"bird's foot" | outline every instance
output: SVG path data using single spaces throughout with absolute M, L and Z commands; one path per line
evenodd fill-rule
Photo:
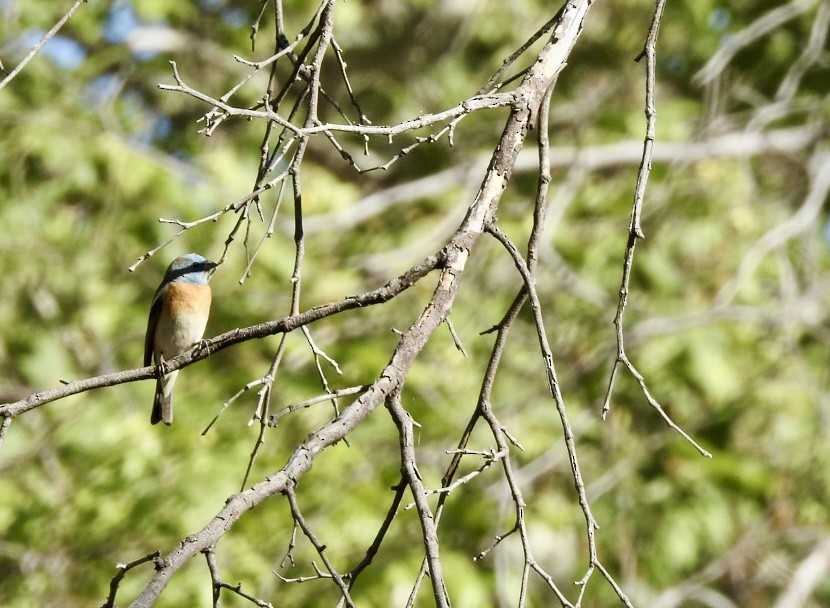
M 163 357 L 163 355 L 159 355 L 159 359 L 156 364 L 156 372 L 158 377 L 163 378 L 168 372 L 168 367 L 166 362 Z
M 201 339 L 194 345 L 193 349 L 196 355 L 201 355 L 203 351 L 209 352 L 210 340 Z

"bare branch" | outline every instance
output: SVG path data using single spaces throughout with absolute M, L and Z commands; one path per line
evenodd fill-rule
M 16 67 L 12 69 L 0 83 L 0 91 L 18 75 L 35 56 L 45 45 L 48 41 L 52 39 L 80 6 L 88 2 L 88 0 L 76 0 L 67 11 L 43 37 L 35 44 L 27 55 L 20 61 Z
M 12 421 L 13 417 L 8 415 L 3 417 L 2 423 L 0 423 L 0 449 L 2 446 L 5 438 Z
M 396 493 L 384 519 L 372 543 L 367 550 L 364 557 L 348 575 L 349 583 L 349 589 L 351 590 L 361 572 L 371 564 L 390 526 L 396 515 L 402 500 L 404 492 L 407 486 L 402 479 L 397 485 L 392 488 Z
M 109 595 L 101 608 L 113 608 L 116 606 L 115 601 L 116 595 L 121 581 L 130 570 L 142 564 L 155 560 L 159 557 L 160 553 L 156 551 L 131 562 L 117 565 L 118 573 L 111 579 Z
M 301 402 L 287 406 L 281 410 L 269 416 L 267 424 L 271 427 L 276 427 L 282 417 L 295 411 L 308 408 L 318 403 L 353 395 L 363 392 L 370 386 L 362 385 L 338 390 L 305 400 Z
M 247 600 L 260 608 L 273 608 L 272 604 L 251 595 L 243 591 L 241 583 L 234 585 L 224 582 L 221 578 L 215 556 L 215 547 L 211 546 L 203 551 L 205 555 L 212 583 L 213 595 L 213 604 L 214 608 L 219 608 L 220 604 L 221 589 L 227 589 L 239 596 Z
M 283 492 L 287 497 L 294 520 L 314 547 L 320 557 L 323 561 L 330 576 L 339 588 L 346 605 L 352 608 L 356 608 L 349 594 L 349 589 L 343 578 L 332 565 L 325 552 L 326 546 L 319 541 L 311 528 L 304 518 L 299 508 L 293 486 L 289 486 Z
M 179 74 L 176 63 L 170 61 L 176 85 L 159 84 L 158 89 L 183 93 L 216 107 L 222 112 L 216 116 L 210 118 L 208 129 L 219 116 L 236 116 L 271 121 L 301 137 L 328 132 L 338 132 L 393 137 L 406 132 L 420 129 L 461 117 L 477 110 L 510 106 L 520 102 L 516 92 L 498 93 L 474 96 L 447 110 L 404 121 L 396 125 L 378 126 L 366 124 L 351 124 L 319 123 L 315 121 L 312 125 L 298 127 L 275 112 L 234 107 L 218 99 L 212 97 L 187 85 Z
M 318 306 L 302 313 L 244 328 L 235 329 L 208 340 L 203 348 L 196 349 L 165 362 L 168 373 L 191 364 L 228 347 L 245 341 L 293 331 L 302 326 L 344 311 L 384 303 L 410 287 L 425 276 L 446 262 L 447 252 L 443 251 L 437 255 L 433 255 L 382 287 L 372 291 L 348 297 L 343 300 Z M 154 365 L 140 368 L 65 383 L 63 386 L 34 393 L 23 399 L 12 403 L 0 404 L 0 417 L 11 418 L 52 401 L 91 390 L 156 377 L 157 371 Z
M 541 313 L 542 309 L 535 286 L 535 281 L 529 270 L 527 265 L 515 246 L 497 226 L 490 224 L 487 229 L 509 252 L 524 281 L 525 287 L 530 301 L 548 379 L 548 385 L 563 427 L 564 437 L 569 457 L 572 474 L 579 502 L 585 518 L 591 566 L 597 561 L 595 539 L 595 530 L 599 527 L 590 509 L 576 452 L 575 439 L 559 386 L 552 353 L 547 337 Z
M 438 608 L 449 608 L 450 602 L 443 577 L 439 551 L 436 522 L 427 500 L 428 493 L 417 470 L 414 446 L 413 422 L 411 416 L 401 405 L 399 392 L 397 390 L 386 398 L 386 405 L 399 431 L 401 457 L 401 471 L 403 480 L 409 486 L 413 496 L 420 520 L 426 555 L 426 561 L 433 588 L 433 596 Z
M 645 101 L 646 131 L 629 226 L 629 233 L 624 255 L 622 276 L 617 309 L 614 321 L 617 346 L 616 357 L 613 364 L 602 408 L 602 417 L 606 418 L 611 408 L 611 400 L 620 366 L 624 366 L 637 381 L 648 402 L 661 416 L 668 426 L 680 434 L 704 456 L 711 458 L 711 454 L 674 423 L 648 389 L 644 378 L 635 367 L 626 353 L 624 343 L 624 316 L 630 288 L 630 280 L 635 250 L 638 239 L 644 238 L 640 223 L 646 188 L 651 168 L 656 127 L 655 86 L 656 58 L 656 42 L 666 0 L 657 0 L 651 26 L 642 52 L 636 59 L 646 58 L 646 90 Z

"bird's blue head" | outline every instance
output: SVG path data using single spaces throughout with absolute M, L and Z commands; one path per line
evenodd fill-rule
M 212 270 L 217 264 L 195 253 L 188 253 L 177 258 L 171 263 L 166 272 L 164 279 L 164 283 L 173 282 L 180 282 L 203 285 L 207 283 Z

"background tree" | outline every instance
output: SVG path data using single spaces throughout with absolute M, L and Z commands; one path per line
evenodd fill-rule
M 555 16 L 543 2 L 270 2 L 242 7 L 222 0 L 63 3 L 0 1 L 0 212 L 4 298 L 0 302 L 0 469 L 0 604 L 84 606 L 109 600 L 173 606 L 230 605 L 476 605 L 819 606 L 828 603 L 828 518 L 827 241 L 823 207 L 830 185 L 827 141 L 829 4 L 816 0 L 723 5 L 710 1 L 569 3 Z M 176 424 L 167 430 L 149 426 L 151 368 L 139 369 L 149 300 L 169 259 L 188 250 L 223 262 L 215 276 L 210 346 L 173 364 L 204 360 L 179 376 Z M 69 9 L 72 15 L 29 61 L 26 54 Z M 620 316 L 620 283 L 628 305 Z

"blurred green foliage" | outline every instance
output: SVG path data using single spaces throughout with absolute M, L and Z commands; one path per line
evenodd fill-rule
M 692 579 L 739 606 L 772 605 L 814 543 L 830 534 L 830 473 L 827 328 L 828 256 L 822 222 L 762 257 L 727 306 L 710 311 L 757 239 L 794 214 L 810 186 L 806 151 L 654 166 L 643 219 L 647 239 L 638 245 L 627 317 L 628 352 L 671 417 L 715 455 L 706 461 L 661 421 L 631 377 L 621 375 L 607 422 L 599 417 L 614 351 L 613 317 L 637 167 L 620 164 L 585 175 L 546 235 L 538 288 L 596 519 L 600 556 L 637 605 L 654 606 L 663 591 Z M 232 57 L 267 58 L 275 29 L 267 8 L 252 52 L 249 33 L 260 3 L 120 1 L 84 4 L 60 34 L 80 45 L 84 61 L 68 68 L 47 48 L 0 95 L 0 274 L 0 403 L 70 380 L 139 366 L 149 301 L 169 259 L 188 250 L 218 258 L 236 215 L 197 227 L 129 274 L 128 265 L 177 231 L 158 217 L 193 221 L 245 196 L 255 181 L 263 124 L 227 120 L 208 140 L 196 132 L 206 105 L 155 86 L 172 82 L 170 59 L 190 85 L 218 97 L 248 72 Z M 183 371 L 178 382 L 176 424 L 169 429 L 149 426 L 150 381 L 94 391 L 39 408 L 15 420 L 0 451 L 0 605 L 87 606 L 103 602 L 117 564 L 170 548 L 205 524 L 239 487 L 259 429 L 248 425 L 258 386 L 238 398 L 206 436 L 199 433 L 233 394 L 268 369 L 278 338 L 237 345 Z M 390 124 L 454 105 L 479 89 L 504 58 L 553 15 L 540 0 L 464 2 L 339 2 L 334 35 L 343 48 L 357 98 L 374 124 Z M 658 140 L 684 141 L 744 128 L 772 97 L 805 46 L 815 12 L 790 20 L 734 56 L 718 91 L 693 77 L 724 41 L 781 3 L 678 0 L 668 5 L 659 42 Z M 535 556 L 570 596 L 587 563 L 584 526 L 529 313 L 524 312 L 512 334 L 494 392 L 494 408 L 525 451 L 514 451 Z M 436 333 L 408 378 L 403 403 L 418 422 L 419 472 L 435 489 L 475 403 L 493 337 L 479 334 L 498 322 L 520 284 L 511 260 L 497 244 L 484 239 L 474 252 L 451 318 L 470 358 L 460 356 L 447 330 Z M 597 3 L 553 97 L 552 145 L 587 146 L 643 137 L 644 67 L 632 61 L 642 47 L 653 3 Z M 471 198 L 467 184 L 412 200 L 342 231 L 335 222 L 307 237 L 301 309 L 377 286 L 439 247 Z M 299 505 L 341 573 L 359 563 L 382 521 L 399 477 L 397 432 L 385 411 L 379 410 L 343 443 L 325 452 L 298 485 Z M 519 539 L 511 536 L 482 561 L 471 559 L 513 525 L 514 512 L 501 471 L 495 466 L 452 493 L 441 520 L 442 554 L 451 597 L 458 606 L 516 605 L 522 563 Z M 384 172 L 358 175 L 323 139 L 311 143 L 302 174 L 307 216 L 347 210 L 362 196 L 477 159 L 493 149 L 507 113 L 498 109 L 462 120 L 454 139 L 420 147 Z M 293 528 L 288 504 L 279 496 L 243 517 L 216 548 L 223 579 L 277 605 L 334 606 L 338 591 L 327 582 L 283 583 L 272 571 L 289 578 L 311 575 L 319 558 L 299 533 L 292 563 L 284 559 Z M 276 231 L 241 285 L 247 252 L 239 236 L 213 282 L 215 298 L 208 336 L 288 314 L 294 249 L 288 196 Z M 341 365 L 343 375 L 320 363 L 333 389 L 371 382 L 388 360 L 399 330 L 410 326 L 432 291 L 429 279 L 383 307 L 355 311 L 311 326 L 315 342 Z M 401 510 L 372 566 L 360 576 L 353 595 L 360 606 L 404 605 L 420 565 L 420 529 L 415 509 Z M 9 71 L 68 4 L 41 0 L 0 1 L 0 59 Z M 281 467 L 296 444 L 332 415 L 331 405 L 320 404 L 285 417 L 266 437 L 250 476 L 253 483 Z M 272 407 L 280 408 L 323 392 L 310 349 L 299 331 L 289 337 Z M 796 126 L 827 119 L 827 48 L 822 62 L 807 71 L 789 108 L 765 127 Z M 536 177 L 519 172 L 501 202 L 499 224 L 520 244 L 529 229 Z M 208 569 L 196 559 L 175 576 L 159 606 L 209 606 Z M 139 52 L 134 39 L 116 36 L 118 14 L 136 27 L 162 27 L 173 47 Z M 365 158 L 358 139 L 342 138 L 362 166 L 385 161 L 413 137 L 371 141 Z M 283 2 L 290 38 L 312 14 L 314 3 Z M 129 573 L 118 595 L 123 606 L 147 583 L 151 565 Z M 349 107 L 335 61 L 324 63 L 323 88 Z M 585 605 L 614 606 L 614 591 L 594 575 Z M 264 77 L 257 76 L 231 102 L 252 105 L 262 96 Z M 553 605 L 554 597 L 532 576 L 528 605 Z M 482 426 L 474 434 L 471 449 L 489 449 L 494 442 Z M 830 604 L 830 586 L 822 585 L 808 606 Z M 572 174 L 555 170 L 552 196 Z M 266 224 L 253 223 L 250 244 L 262 239 Z M 240 597 L 224 593 L 223 606 L 246 605 Z M 324 120 L 343 120 L 324 103 Z M 432 605 L 427 585 L 417 605 Z M 515 69 L 531 62 L 537 43 Z M 480 464 L 470 458 L 462 475 Z M 683 606 L 707 605 L 690 597 Z

